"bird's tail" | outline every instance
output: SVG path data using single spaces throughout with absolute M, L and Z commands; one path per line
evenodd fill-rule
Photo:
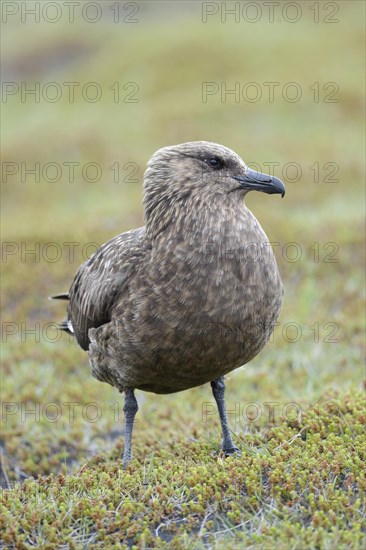
M 63 293 L 53 296 L 49 297 L 49 299 L 60 300 L 69 300 L 69 294 L 67 293 Z
M 69 319 L 65 319 L 65 320 L 58 324 L 59 329 L 66 332 L 70 334 L 74 334 L 74 333 L 71 321 Z M 49 297 L 50 300 L 69 300 L 69 294 L 67 293 L 64 293 Z
M 71 322 L 69 319 L 65 319 L 60 323 L 58 324 L 58 328 L 63 331 L 67 332 L 69 334 L 74 335 L 74 330 Z

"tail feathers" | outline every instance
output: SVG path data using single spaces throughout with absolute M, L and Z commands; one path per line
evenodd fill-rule
M 73 327 L 71 321 L 67 319 L 66 319 L 60 323 L 59 326 L 60 330 L 62 330 L 68 333 L 73 335 L 74 333 Z
M 63 293 L 61 294 L 49 297 L 49 299 L 64 300 L 69 300 L 69 294 L 67 293 Z

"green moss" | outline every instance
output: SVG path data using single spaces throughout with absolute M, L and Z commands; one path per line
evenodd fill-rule
M 30 548 L 32 544 L 47 541 L 51 548 L 60 541 L 90 543 L 92 548 L 98 548 L 98 540 L 110 545 L 121 544 L 123 548 L 133 541 L 138 546 L 161 546 L 164 540 L 170 540 L 170 544 L 182 545 L 187 532 L 191 541 L 245 544 L 269 548 L 275 542 L 299 548 L 311 545 L 321 547 L 336 543 L 340 547 L 361 548 L 363 538 L 362 519 L 365 513 L 364 496 L 366 487 L 364 458 L 365 448 L 361 418 L 365 405 L 363 392 L 355 391 L 342 396 L 332 395 L 335 412 L 306 410 L 298 427 L 293 429 L 285 419 L 277 425 L 261 431 L 254 446 L 257 451 L 248 453 L 244 447 L 242 457 L 223 459 L 220 454 L 210 455 L 204 443 L 182 444 L 186 452 L 185 458 L 175 459 L 173 451 L 160 448 L 153 457 L 149 450 L 143 466 L 136 458 L 124 471 L 119 460 L 96 460 L 66 476 L 62 474 L 27 479 L 4 493 L 1 513 L 4 543 L 18 547 Z M 353 413 L 346 420 L 342 412 L 347 410 Z M 308 427 L 305 438 L 301 437 L 304 427 Z M 350 435 L 344 433 L 347 426 Z

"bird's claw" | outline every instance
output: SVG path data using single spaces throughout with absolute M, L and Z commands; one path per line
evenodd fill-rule
M 230 456 L 235 455 L 236 457 L 240 457 L 242 454 L 241 450 L 238 447 L 234 446 L 233 447 L 225 448 L 222 449 L 224 453 L 226 458 Z

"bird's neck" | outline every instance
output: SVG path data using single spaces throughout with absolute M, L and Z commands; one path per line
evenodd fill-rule
M 205 195 L 193 195 L 177 200 L 172 203 L 162 202 L 155 208 L 150 217 L 146 222 L 147 233 L 154 247 L 171 247 L 171 243 L 175 242 L 180 246 L 190 248 L 198 248 L 214 246 L 218 242 L 222 247 L 226 244 L 231 248 L 235 247 L 235 243 L 242 243 L 246 239 L 256 240 L 256 232 L 260 231 L 261 237 L 265 236 L 256 219 L 244 203 L 244 201 L 233 194 L 203 196 Z

